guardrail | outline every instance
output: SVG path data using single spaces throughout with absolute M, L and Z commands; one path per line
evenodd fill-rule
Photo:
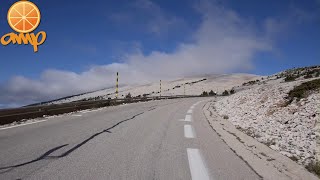
M 147 101 L 155 100 L 168 99 L 187 98 L 196 97 L 200 96 L 162 96 L 160 97 L 146 97 L 140 98 L 118 99 L 99 100 L 85 101 L 79 101 L 67 103 L 60 104 L 42 105 L 34 106 L 0 110 L 0 125 L 10 124 L 11 123 L 27 119 L 31 119 L 41 117 L 61 114 L 73 112 L 81 110 L 97 108 L 109 106 L 113 106 L 125 103 L 131 103 Z

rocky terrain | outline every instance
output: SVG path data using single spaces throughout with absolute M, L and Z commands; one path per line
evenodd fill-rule
M 319 173 L 319 167 L 314 167 L 317 160 L 320 160 L 320 150 L 319 146 L 320 130 L 320 94 L 319 90 L 320 84 L 319 71 L 320 73 L 320 67 L 301 68 L 286 71 L 267 77 L 261 78 L 245 83 L 241 86 L 234 87 L 235 94 L 221 98 L 217 101 L 214 107 L 220 115 L 234 124 L 237 128 L 273 149 L 290 158 L 300 164 L 304 165 L 312 171 L 317 171 L 313 168 L 317 168 Z M 313 85 L 311 89 L 310 83 Z

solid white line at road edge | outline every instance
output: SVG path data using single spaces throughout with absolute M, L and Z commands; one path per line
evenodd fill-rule
M 2 130 L 14 128 L 24 126 L 38 123 L 48 121 L 46 120 L 41 120 L 39 121 L 38 121 L 27 123 L 22 124 L 8 127 L 0 128 L 0 130 Z
M 190 125 L 184 125 L 184 132 L 185 138 L 195 138 L 194 132 L 192 126 Z
M 203 160 L 200 153 L 199 149 L 190 149 L 188 148 L 187 150 L 189 165 L 192 178 L 192 180 L 210 180 L 208 172 Z

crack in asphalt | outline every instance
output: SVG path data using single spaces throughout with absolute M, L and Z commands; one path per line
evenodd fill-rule
M 109 131 L 116 127 L 125 122 L 133 119 L 145 113 L 146 112 L 142 112 L 137 114 L 136 114 L 130 118 L 123 120 L 108 128 L 99 132 L 94 134 L 80 143 L 75 146 L 64 153 L 58 156 L 50 156 L 52 153 L 64 147 L 69 145 L 70 144 L 66 144 L 55 147 L 46 152 L 37 158 L 33 160 L 26 162 L 14 165 L 2 167 L 0 167 L 0 170 L 6 170 L 2 172 L 0 172 L 0 174 L 3 174 L 11 171 L 16 168 L 31 164 L 42 160 L 55 159 L 57 159 L 68 156 L 69 155 L 76 150 L 88 142 L 101 134 L 106 133 L 112 133 Z
M 51 156 L 49 155 L 64 147 L 68 146 L 70 144 L 66 144 L 55 147 L 49 150 L 37 158 L 26 162 L 14 165 L 8 166 L 0 167 L 0 174 L 4 174 L 9 172 L 17 168 L 24 166 L 44 160 L 54 160 L 65 157 L 69 155 L 76 150 L 87 143 L 91 140 L 100 135 L 104 133 L 113 133 L 109 131 L 123 123 L 133 119 L 145 113 L 145 112 L 149 112 L 158 108 L 161 107 L 181 102 L 182 101 L 178 101 L 176 102 L 168 103 L 160 105 L 155 105 L 150 107 L 146 110 L 140 113 L 134 115 L 130 118 L 123 120 L 108 128 L 99 132 L 94 134 L 80 143 L 76 145 L 67 151 L 62 154 L 58 156 Z

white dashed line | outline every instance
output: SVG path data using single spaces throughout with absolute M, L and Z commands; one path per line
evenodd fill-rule
M 191 173 L 192 179 L 193 180 L 209 180 L 210 178 L 206 167 L 202 158 L 199 150 L 197 149 L 190 149 L 188 148 L 187 150 L 189 165 Z
M 193 112 L 192 108 L 191 110 L 190 108 L 187 113 L 188 114 L 192 114 Z
M 42 120 L 38 121 L 27 123 L 22 124 L 8 127 L 2 128 L 0 128 L 0 130 L 2 130 L 14 128 L 24 126 L 38 123 L 48 121 L 46 120 Z
M 184 134 L 185 138 L 195 138 L 193 127 L 190 125 L 184 125 Z
M 192 120 L 192 116 L 190 115 L 186 115 L 185 120 L 187 122 L 191 122 Z

